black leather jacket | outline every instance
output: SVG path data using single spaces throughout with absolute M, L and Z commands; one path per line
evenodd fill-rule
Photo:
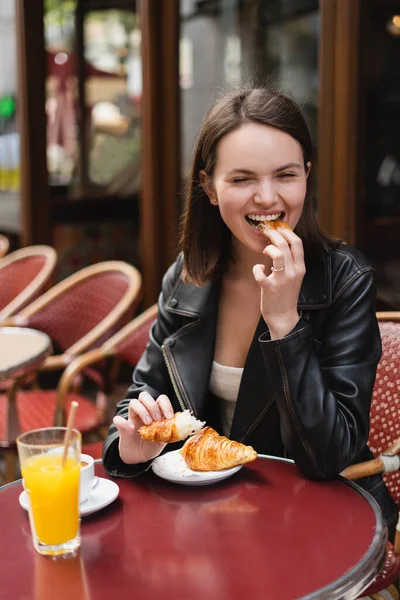
M 341 244 L 337 249 L 328 248 L 320 257 L 306 261 L 306 272 L 299 297 L 298 307 L 300 318 L 294 330 L 282 339 L 270 341 L 267 325 L 261 317 L 249 350 L 243 373 L 231 430 L 230 438 L 252 445 L 260 453 L 292 458 L 305 476 L 314 479 L 333 478 L 349 464 L 369 459 L 371 454 L 366 445 L 369 429 L 369 411 L 377 364 L 381 355 L 380 335 L 375 315 L 376 290 L 374 272 L 361 253 Z M 117 414 L 127 417 L 129 399 L 137 397 L 141 391 L 148 391 L 154 398 L 163 393 L 169 396 L 176 410 L 188 408 L 199 418 L 218 428 L 218 401 L 209 394 L 208 387 L 214 352 L 220 285 L 213 281 L 199 288 L 181 281 L 182 260 L 180 256 L 164 276 L 159 303 L 159 316 L 152 329 L 149 343 L 133 374 L 133 382 L 125 399 L 117 405 Z M 104 446 L 103 457 L 106 469 L 113 475 L 129 477 L 144 469 L 122 463 L 118 453 L 118 431 L 112 426 Z M 376 497 L 389 524 L 397 518 L 395 506 L 379 475 L 359 482 Z

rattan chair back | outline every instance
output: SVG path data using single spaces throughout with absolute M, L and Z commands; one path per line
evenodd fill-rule
M 43 245 L 34 245 L 17 250 L 0 259 L 0 322 L 19 312 L 41 294 L 49 283 L 57 261 L 56 251 L 51 247 Z
M 48 334 L 56 345 L 67 355 L 76 355 L 99 346 L 130 320 L 139 302 L 142 286 L 142 277 L 135 267 L 122 261 L 105 261 L 82 269 L 56 285 L 14 317 L 14 325 L 26 326 L 41 330 Z

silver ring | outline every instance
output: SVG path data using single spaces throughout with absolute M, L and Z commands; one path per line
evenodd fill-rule
M 281 267 L 283 268 L 278 269 L 273 266 L 271 268 L 272 273 L 273 272 L 280 272 L 285 270 L 285 266 Z

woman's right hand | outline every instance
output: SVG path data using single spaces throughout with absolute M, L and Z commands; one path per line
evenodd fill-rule
M 138 431 L 141 426 L 150 424 L 154 421 L 166 418 L 172 418 L 175 414 L 171 403 L 169 399 L 166 395 L 160 395 L 155 401 L 148 392 L 142 392 L 137 399 L 130 400 L 128 411 L 128 419 L 118 416 L 114 417 L 113 422 L 120 434 L 119 445 L 119 451 L 121 459 L 127 464 L 136 464 L 148 461 L 154 458 L 160 454 L 166 444 L 158 442 L 153 442 L 142 439 Z

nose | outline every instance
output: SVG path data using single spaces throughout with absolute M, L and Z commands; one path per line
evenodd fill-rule
M 273 205 L 277 200 L 277 195 L 275 187 L 274 182 L 269 179 L 265 179 L 259 183 L 255 192 L 254 197 L 254 201 L 261 205 L 268 207 Z

